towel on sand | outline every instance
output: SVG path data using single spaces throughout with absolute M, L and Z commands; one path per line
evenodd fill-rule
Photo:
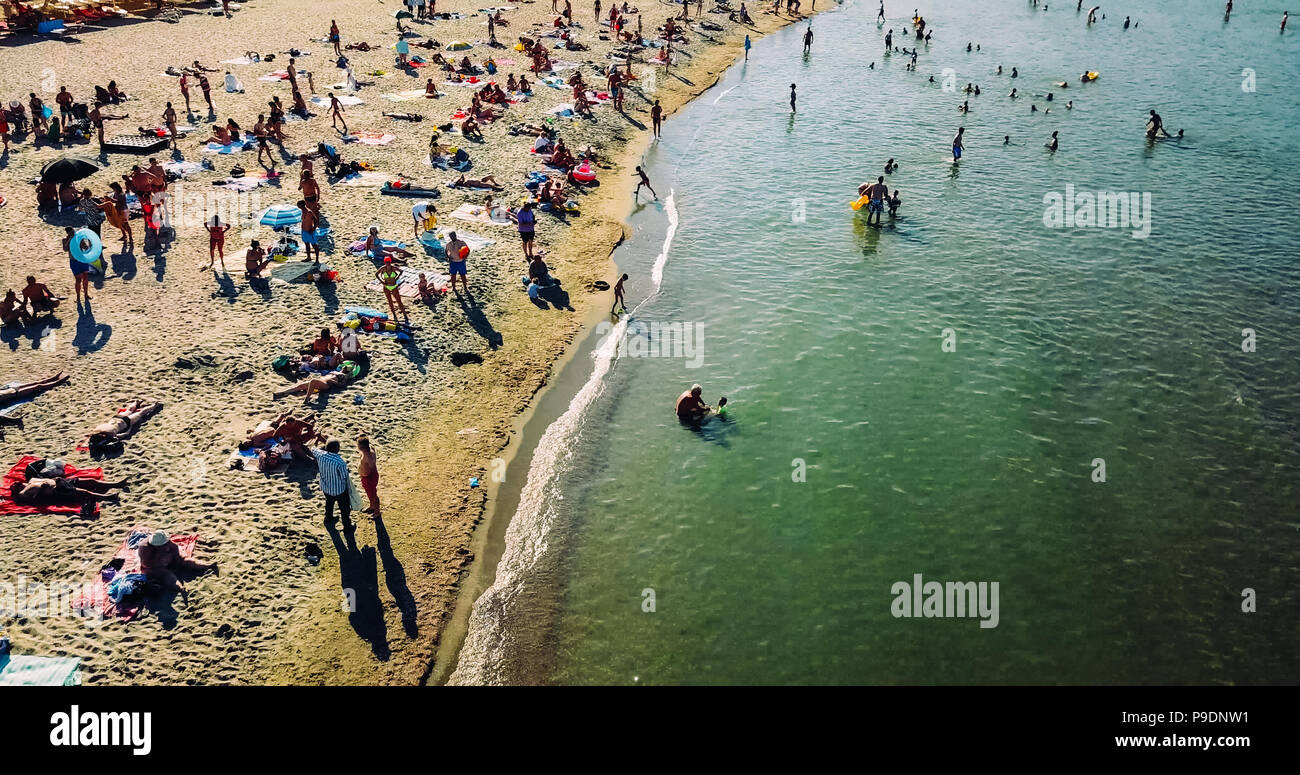
M 463 230 L 455 228 L 441 227 L 435 232 L 438 238 L 444 245 L 449 239 L 448 234 L 452 231 L 456 232 L 458 238 L 462 241 L 474 252 L 495 244 L 495 240 Z
M 80 503 L 36 506 L 13 503 L 11 497 L 12 488 L 16 485 L 25 483 L 27 479 L 24 468 L 39 458 L 30 455 L 21 457 L 0 482 L 0 514 L 79 513 L 81 507 Z M 66 466 L 66 476 L 84 477 L 99 480 L 103 479 L 103 468 L 82 469 Z M 97 501 L 94 505 L 95 514 L 100 513 Z
M 348 95 L 336 95 L 340 104 L 346 107 L 354 106 L 364 104 L 362 99 Z M 319 106 L 329 107 L 331 103 L 329 97 L 323 96 L 315 96 L 310 99 L 310 102 Z
M 96 578 L 86 593 L 73 599 L 72 608 L 87 613 L 97 611 L 105 618 L 114 616 L 125 621 L 132 619 L 140 608 L 139 603 L 114 603 L 108 596 L 108 585 L 97 572 Z M 138 546 L 147 541 L 154 531 L 146 526 L 137 526 L 130 531 L 112 559 L 123 561 L 117 572 L 118 576 L 139 572 L 140 566 Z M 192 560 L 199 534 L 173 534 L 170 539 L 177 546 L 181 559 Z
M 15 686 L 81 686 L 80 664 L 81 657 L 47 657 L 11 654 L 0 656 L 0 687 Z
M 425 278 L 429 288 L 436 292 L 444 292 L 448 290 L 450 277 L 430 270 L 420 270 L 409 267 L 401 267 L 398 281 L 398 291 L 400 296 L 413 299 L 419 296 L 418 282 L 422 274 Z M 373 292 L 383 292 L 383 287 L 380 280 L 376 279 L 367 284 L 366 289 Z
M 366 131 L 355 131 L 343 137 L 345 142 L 355 141 L 368 145 L 374 145 L 379 146 L 386 145 L 396 139 L 395 135 L 389 133 L 385 133 Z
M 361 187 L 382 187 L 390 178 L 384 173 L 376 171 L 360 171 L 349 175 L 334 182 L 333 185 L 337 185 Z
M 411 101 L 421 99 L 426 93 L 422 90 L 412 90 L 400 92 L 385 93 L 380 96 L 389 101 L 396 102 Z
M 503 212 L 504 208 L 494 208 L 492 215 L 484 207 L 465 202 L 447 215 L 449 217 L 461 220 L 494 225 L 510 225 L 514 223 Z

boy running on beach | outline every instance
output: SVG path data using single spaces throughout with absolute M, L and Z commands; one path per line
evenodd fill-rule
M 626 313 L 626 308 L 624 298 L 624 282 L 629 279 L 629 275 L 624 273 L 617 282 L 613 290 L 614 301 L 610 311 L 612 315 L 619 307 Z
M 649 189 L 656 200 L 657 200 L 657 194 L 651 185 L 647 175 L 640 166 L 636 166 L 636 174 L 639 178 L 639 181 L 634 192 L 634 198 L 638 196 L 640 188 L 644 186 Z
M 331 105 L 330 105 L 332 120 L 332 125 L 336 130 L 340 121 L 343 125 L 343 133 L 345 136 L 348 132 L 346 121 L 342 115 L 344 110 L 336 95 L 330 94 Z

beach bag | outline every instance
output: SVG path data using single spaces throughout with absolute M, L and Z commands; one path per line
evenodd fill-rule
M 358 487 L 355 475 L 349 475 L 348 491 L 350 502 L 350 508 L 354 511 L 359 511 L 364 508 L 365 504 Z
M 272 360 L 272 368 L 277 371 L 285 370 L 293 361 L 293 358 L 288 355 L 282 355 Z
M 112 602 L 119 603 L 125 598 L 138 592 L 144 587 L 147 577 L 142 574 L 132 573 L 113 577 L 107 588 L 107 594 Z

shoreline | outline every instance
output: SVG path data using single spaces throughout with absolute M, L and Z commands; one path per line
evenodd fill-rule
M 445 686 L 457 667 L 461 647 L 469 630 L 469 620 L 475 600 L 495 582 L 496 567 L 505 548 L 505 535 L 517 507 L 520 492 L 527 481 L 526 470 L 524 477 L 511 480 L 510 487 L 500 486 L 493 488 L 484 507 L 482 518 L 472 540 L 476 550 L 463 587 L 444 631 L 448 638 L 438 650 L 428 685 Z M 594 329 L 596 323 L 610 321 L 609 315 L 601 304 L 590 304 L 582 322 L 562 356 L 553 363 L 542 386 L 519 412 L 506 449 L 508 467 L 516 467 L 522 452 L 527 452 L 526 462 L 531 461 L 537 442 L 567 406 L 567 399 L 544 415 L 539 411 L 548 398 L 556 397 L 554 391 L 564 389 L 559 395 L 569 399 L 587 377 L 587 368 L 574 375 L 567 372 L 580 355 L 592 352 L 595 346 Z M 711 90 L 738 61 L 743 52 L 743 33 L 710 53 L 718 55 L 696 68 L 714 77 L 705 84 L 674 92 L 672 102 L 662 99 L 665 123 L 702 95 Z M 618 194 L 626 196 L 634 189 L 630 172 L 638 164 L 655 141 L 653 134 L 640 134 L 625 147 L 618 162 L 611 166 L 621 173 Z M 614 253 L 629 235 L 627 220 L 636 205 L 617 206 L 618 197 L 611 197 L 612 201 L 601 216 L 618 220 L 624 235 L 610 247 L 606 264 L 617 271 Z M 783 23 L 766 28 L 756 35 L 757 27 L 747 32 L 755 42 L 793 23 L 842 6 L 837 4 L 798 18 L 781 18 Z M 758 18 L 771 20 L 772 14 L 762 13 Z M 539 419 L 542 423 L 530 431 L 529 426 Z M 501 490 L 509 490 L 506 499 L 501 497 Z

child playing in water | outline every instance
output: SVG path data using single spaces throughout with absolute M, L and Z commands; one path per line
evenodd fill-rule
M 725 418 L 727 413 L 727 397 L 721 397 L 718 402 L 716 410 L 716 414 L 721 418 Z

